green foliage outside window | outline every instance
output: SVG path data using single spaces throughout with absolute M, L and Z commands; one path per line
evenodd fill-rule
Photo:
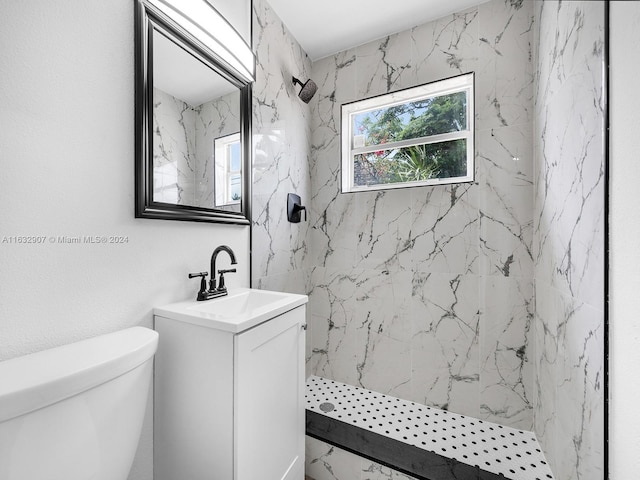
M 467 167 L 466 141 L 460 139 L 389 149 L 385 149 L 385 144 L 460 131 L 467 128 L 467 96 L 464 91 L 393 106 L 358 115 L 356 119 L 356 134 L 362 135 L 365 146 L 379 145 L 381 150 L 355 155 L 354 160 L 355 185 L 368 185 L 428 180 L 434 178 L 447 178 L 465 176 Z

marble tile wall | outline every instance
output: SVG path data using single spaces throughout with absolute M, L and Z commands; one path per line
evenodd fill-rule
M 253 102 L 253 286 L 308 294 L 307 372 L 514 427 L 535 430 L 559 479 L 601 478 L 602 438 L 603 242 L 602 117 L 602 2 L 537 2 L 496 0 L 312 63 L 265 0 L 254 0 L 254 49 L 258 60 Z M 476 180 L 471 184 L 340 195 L 339 135 L 341 103 L 471 71 L 476 71 Z M 308 475 L 314 478 L 405 478 L 398 473 L 311 439 L 308 445 Z M 287 192 L 299 193 L 308 209 L 309 222 L 287 223 L 285 205 Z M 298 100 L 289 76 L 313 77 L 320 89 L 308 107 Z
M 308 236 L 309 222 L 288 223 L 286 205 L 288 193 L 297 193 L 308 208 L 311 200 L 310 159 L 311 131 L 310 108 L 297 97 L 297 91 L 291 81 L 292 76 L 305 79 L 311 76 L 311 63 L 305 52 L 265 0 L 253 0 L 253 46 L 256 57 L 256 80 L 253 86 L 253 176 L 252 211 L 252 285 L 257 288 L 303 293 L 307 293 L 309 273 L 309 241 Z
M 196 184 L 194 193 L 196 204 L 208 208 L 215 208 L 214 185 L 214 142 L 216 138 L 240 132 L 240 96 L 237 90 L 200 105 L 197 109 L 195 128 L 196 153 L 199 161 L 195 164 L 194 178 Z M 227 211 L 232 207 L 228 206 Z
M 533 399 L 535 428 L 557 480 L 602 479 L 604 456 L 604 320 L 604 158 L 603 154 L 604 116 L 604 2 L 578 1 L 574 2 L 538 1 L 535 5 L 536 32 L 535 39 L 536 60 L 534 150 L 535 154 L 534 277 L 536 298 L 534 332 L 537 350 L 534 358 L 536 375 Z
M 153 111 L 154 133 L 153 137 L 154 167 L 154 200 L 183 205 L 193 205 L 195 190 L 195 172 L 196 154 L 195 135 L 196 111 L 194 107 L 154 87 L 154 107 Z
M 533 342 L 531 323 L 533 315 L 533 259 L 531 251 L 533 216 L 532 116 L 533 78 L 531 61 L 533 9 L 530 3 L 495 0 L 444 18 L 314 62 L 311 74 L 320 88 L 312 104 L 312 152 L 311 161 L 312 195 L 310 215 L 310 319 L 308 373 L 314 374 L 426 404 L 520 428 L 532 428 Z M 471 184 L 415 188 L 351 194 L 340 194 L 340 104 L 472 71 L 476 73 L 476 180 Z
M 196 205 L 208 208 L 214 208 L 214 192 L 213 151 L 215 138 L 238 132 L 240 124 L 239 112 L 239 92 L 233 92 L 197 106 L 193 106 L 157 88 L 154 88 L 154 200 L 183 205 Z

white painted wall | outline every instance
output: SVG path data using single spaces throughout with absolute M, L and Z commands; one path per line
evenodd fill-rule
M 69 0 L 62 2 L 9 0 L 0 4 L 0 206 L 0 360 L 134 325 L 152 326 L 152 307 L 195 296 L 199 283 L 186 277 L 188 272 L 209 270 L 209 258 L 216 245 L 227 244 L 238 254 L 238 274 L 228 276 L 229 287 L 249 285 L 249 227 L 134 219 L 134 3 L 130 0 Z M 152 480 L 151 423 L 147 420 L 131 479 Z M 129 243 L 100 245 L 49 243 L 48 236 L 116 235 L 127 236 Z M 46 236 L 44 245 L 2 243 L 4 238 L 24 235 Z M 218 266 L 227 265 L 222 256 Z
M 611 64 L 610 111 L 611 115 L 610 182 L 611 187 L 610 202 L 610 408 L 610 479 L 617 480 L 635 478 L 640 470 L 640 422 L 638 369 L 640 365 L 640 321 L 638 315 L 640 308 L 640 211 L 637 207 L 637 195 L 640 182 L 640 135 L 640 98 L 637 85 L 640 74 L 640 64 L 638 60 L 638 46 L 640 42 L 640 2 L 612 1 L 610 13 L 610 53 Z

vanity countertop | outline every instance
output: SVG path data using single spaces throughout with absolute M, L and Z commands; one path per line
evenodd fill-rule
M 308 297 L 303 295 L 246 288 L 232 288 L 227 296 L 204 301 L 189 300 L 155 308 L 153 314 L 175 320 L 233 333 L 240 333 L 284 313 L 307 303 Z

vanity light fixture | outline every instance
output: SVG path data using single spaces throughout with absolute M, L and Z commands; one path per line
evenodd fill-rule
M 177 23 L 186 31 L 232 67 L 250 82 L 255 81 L 255 57 L 251 49 L 233 27 L 213 8 L 203 0 L 194 0 L 187 2 L 180 0 L 149 0 L 149 2 Z

